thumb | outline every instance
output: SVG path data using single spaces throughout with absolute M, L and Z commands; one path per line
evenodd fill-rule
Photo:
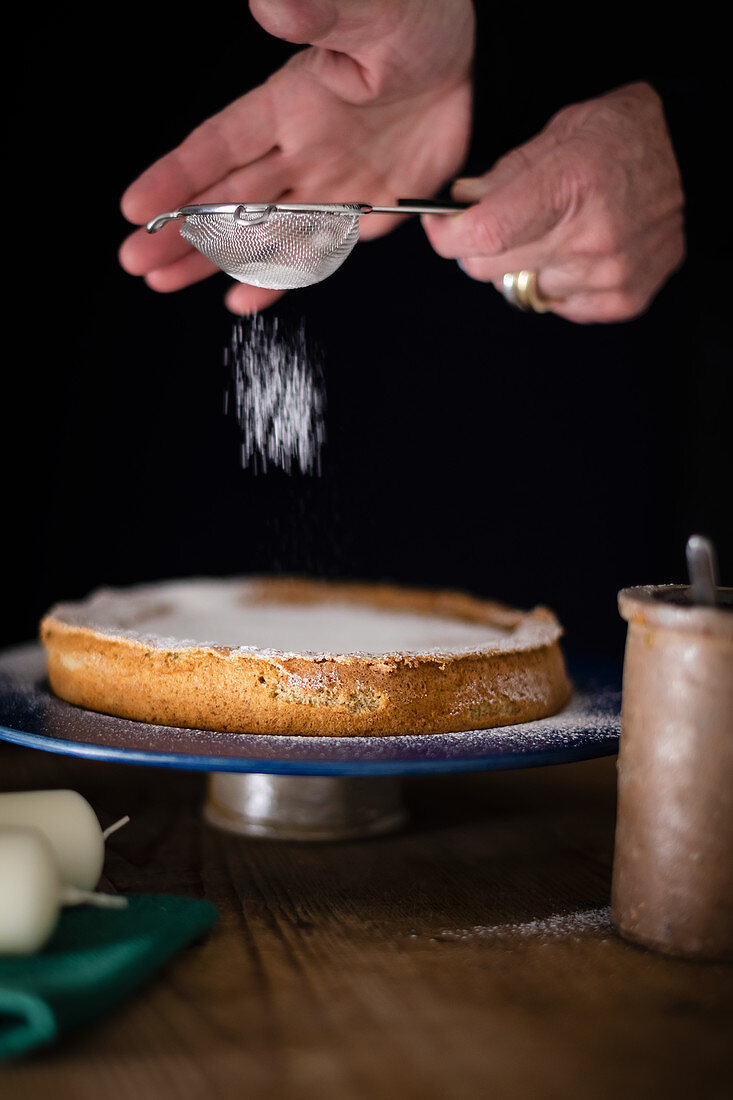
M 361 103 L 373 97 L 375 88 L 382 85 L 391 52 L 387 30 L 395 23 L 394 0 L 276 0 L 249 0 L 250 12 L 268 34 L 295 43 L 306 44 L 316 47 L 315 51 L 302 51 L 302 55 L 318 80 L 348 102 Z
M 475 203 L 485 196 L 492 188 L 489 179 L 490 172 L 485 175 L 477 177 L 466 177 L 455 180 L 451 188 L 451 192 L 452 198 L 460 202 Z
M 539 155 L 542 151 L 536 141 L 537 148 L 529 144 L 505 157 L 493 168 L 482 176 L 456 180 L 452 190 L 453 197 L 461 201 L 473 203 L 464 213 L 449 216 L 423 215 L 423 225 L 431 244 L 438 254 L 447 258 L 492 257 L 534 242 L 545 236 L 560 220 L 566 208 L 560 197 L 565 193 L 557 160 Z
M 337 4 L 332 0 L 250 0 L 249 6 L 252 16 L 269 34 L 293 43 L 312 43 L 328 35 L 338 20 Z
M 352 55 L 366 42 L 381 41 L 385 33 L 396 22 L 399 11 L 395 12 L 395 0 L 284 0 L 249 0 L 250 13 L 269 34 L 293 43 L 309 44 Z

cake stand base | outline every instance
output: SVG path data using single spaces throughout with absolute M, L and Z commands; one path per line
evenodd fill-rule
M 208 823 L 225 830 L 247 836 L 279 840 L 328 841 L 374 836 L 397 830 L 406 820 L 400 782 L 396 777 L 294 776 L 273 774 L 213 772 L 209 774 L 204 816 Z

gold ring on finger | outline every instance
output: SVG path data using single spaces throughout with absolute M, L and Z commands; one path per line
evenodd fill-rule
M 550 310 L 553 304 L 551 300 L 543 297 L 538 291 L 538 273 L 533 270 L 523 270 L 515 273 L 506 273 L 502 279 L 502 292 L 506 300 L 512 305 L 526 312 L 544 313 Z

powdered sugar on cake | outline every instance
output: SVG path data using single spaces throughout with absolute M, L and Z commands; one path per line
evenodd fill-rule
M 164 582 L 125 589 L 100 589 L 84 601 L 57 605 L 50 613 L 61 622 L 94 630 L 109 637 L 122 637 L 158 648 L 173 649 L 216 646 L 243 653 L 282 658 L 301 655 L 324 658 L 346 656 L 456 656 L 470 653 L 515 652 L 553 643 L 561 632 L 555 620 L 523 616 L 513 628 L 414 611 L 389 609 L 354 600 L 330 598 L 314 602 L 294 602 L 264 598 L 261 584 L 247 579 L 201 579 Z

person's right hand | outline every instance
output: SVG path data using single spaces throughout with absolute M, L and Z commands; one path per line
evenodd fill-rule
M 200 125 L 178 147 L 151 166 L 128 189 L 122 199 L 122 212 L 132 223 L 143 224 L 156 215 L 190 203 L 257 201 L 358 201 L 380 205 L 393 204 L 399 195 L 430 197 L 457 172 L 465 157 L 471 129 L 471 70 L 474 40 L 474 12 L 470 0 L 287 0 L 250 0 L 251 13 L 267 31 L 288 41 L 310 43 L 264 83 Z M 120 251 L 120 263 L 129 273 L 143 276 L 150 287 L 163 293 L 178 290 L 218 270 L 175 232 L 165 229 L 152 236 L 140 228 L 125 241 Z M 225 304 L 236 313 L 247 313 L 267 306 L 282 293 L 236 283 L 228 291 Z M 402 219 L 376 215 L 362 218 L 360 236 L 364 239 L 384 234 Z
M 686 251 L 683 218 L 684 198 L 680 174 L 660 98 L 648 83 L 636 82 L 558 111 L 541 133 L 505 156 L 483 176 L 454 183 L 453 197 L 474 204 L 466 212 L 450 217 L 425 216 L 423 222 L 432 245 L 442 257 L 458 259 L 466 274 L 501 288 L 504 274 L 528 270 L 537 272 L 539 293 L 555 314 L 577 323 L 604 323 L 630 320 L 640 315 L 683 260 Z

